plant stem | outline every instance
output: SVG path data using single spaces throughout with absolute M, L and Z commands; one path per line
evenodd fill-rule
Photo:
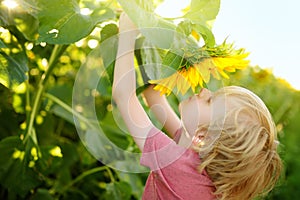
M 51 100 L 60 106 L 64 109 L 80 119 L 81 120 L 86 123 L 87 126 L 91 128 L 94 128 L 93 124 L 90 123 L 90 120 L 89 120 L 73 109 L 67 104 L 62 101 L 58 98 L 52 95 L 53 94 L 45 93 L 44 96 L 49 99 Z M 96 123 L 98 123 L 97 120 Z
M 109 175 L 112 182 L 115 182 L 115 180 L 111 171 L 109 167 L 107 167 L 107 171 Z
M 85 178 L 85 177 L 98 172 L 105 170 L 107 170 L 107 171 L 109 174 L 111 181 L 114 182 L 115 180 L 109 168 L 110 167 L 105 166 L 101 166 L 101 167 L 94 168 L 84 172 L 78 176 L 74 179 L 62 189 L 62 193 L 63 192 L 67 190 L 72 186 L 78 182 Z
M 30 87 L 29 80 L 27 80 L 25 81 L 26 87 L 26 104 L 25 108 L 26 116 L 26 122 L 29 121 L 31 108 L 30 101 Z
M 36 117 L 37 112 L 38 112 L 41 101 L 41 98 L 45 88 L 45 86 L 57 62 L 59 57 L 60 57 L 67 47 L 66 45 L 55 45 L 51 55 L 49 59 L 49 64 L 48 69 L 42 76 L 38 85 L 38 87 L 37 92 L 35 97 L 30 115 L 28 124 L 26 129 L 26 133 L 25 137 L 23 141 L 25 143 L 28 139 L 29 137 L 34 137 L 33 132 L 33 128 L 34 121 Z M 37 141 L 37 139 L 35 138 L 31 138 L 34 140 L 32 141 Z

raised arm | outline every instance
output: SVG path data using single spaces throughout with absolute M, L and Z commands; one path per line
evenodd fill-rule
M 153 85 L 151 85 L 145 90 L 144 90 L 143 94 L 145 98 L 147 104 L 150 108 L 159 122 L 163 125 L 165 129 L 172 138 L 173 138 L 177 130 L 181 127 L 181 123 L 179 118 L 172 108 L 171 107 L 166 98 L 163 94 L 161 97 L 160 92 L 153 90 Z
M 151 122 L 142 106 L 139 101 L 136 94 L 136 81 L 134 65 L 134 52 L 135 40 L 138 34 L 138 32 L 136 28 L 127 15 L 123 13 L 120 17 L 119 23 L 119 40 L 117 56 L 115 64 L 114 73 L 113 89 L 112 94 L 114 100 L 129 131 L 133 137 L 136 143 L 141 150 L 143 150 L 144 144 L 148 133 L 154 126 Z

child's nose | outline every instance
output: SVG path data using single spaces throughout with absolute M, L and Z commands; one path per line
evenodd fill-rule
M 205 88 L 202 88 L 199 94 L 200 96 L 204 96 L 212 93 L 211 92 L 211 91 Z

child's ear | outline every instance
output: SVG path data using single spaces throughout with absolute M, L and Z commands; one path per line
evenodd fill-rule
M 192 139 L 193 146 L 194 145 L 198 147 L 200 147 L 204 146 L 205 142 L 204 143 L 205 136 L 203 135 L 195 135 Z
M 207 128 L 203 127 L 197 129 L 195 134 L 192 140 L 193 144 L 199 147 L 203 146 L 205 145 L 205 141 L 207 140 L 208 131 Z
M 222 130 L 210 128 L 209 126 L 202 126 L 197 129 L 192 141 L 198 151 L 200 158 L 203 158 L 211 152 L 215 147 L 221 135 L 222 131 Z
M 195 136 L 200 137 L 198 136 L 203 137 L 205 137 L 207 135 L 208 131 L 209 130 L 205 127 L 201 127 L 199 126 L 195 132 Z

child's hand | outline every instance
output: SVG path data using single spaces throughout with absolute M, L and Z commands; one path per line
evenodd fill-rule
M 121 13 L 119 20 L 119 31 L 122 32 L 129 31 L 136 35 L 140 34 L 138 29 L 132 21 L 125 12 Z

